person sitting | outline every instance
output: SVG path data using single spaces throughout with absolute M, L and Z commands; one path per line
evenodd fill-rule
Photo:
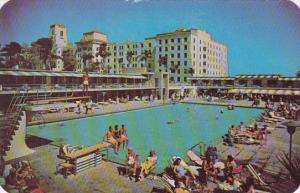
M 139 177 L 140 180 L 143 180 L 145 176 L 146 174 L 147 176 L 150 172 L 155 166 L 157 162 L 157 156 L 155 152 L 155 151 L 151 150 L 153 151 L 150 151 L 149 155 L 141 164 L 141 169 Z
M 125 144 L 127 148 L 128 146 L 129 140 L 127 136 L 127 131 L 124 124 L 122 124 L 120 131 L 119 129 L 120 143 L 123 143 L 123 150 L 124 148 Z
M 235 161 L 232 155 L 228 155 L 227 158 L 226 166 L 225 170 L 225 174 L 228 176 L 229 175 L 237 174 L 241 172 L 242 168 L 243 168 L 242 165 L 238 166 Z
M 68 150 L 66 145 L 61 144 L 59 148 L 59 153 L 57 157 L 63 159 L 65 158 L 68 153 Z
M 16 174 L 16 170 L 15 168 L 11 168 L 9 172 L 9 174 L 6 178 L 5 180 L 6 182 L 5 189 L 7 190 L 16 189 L 18 187 L 18 183 Z
M 250 193 L 254 192 L 254 179 L 251 177 L 247 177 L 246 180 L 246 182 L 241 185 L 240 190 L 241 192 L 246 193 Z
M 114 137 L 114 133 L 112 127 L 113 126 L 109 126 L 109 130 L 106 133 L 103 138 L 103 141 L 107 141 L 109 143 L 113 145 L 114 150 L 115 154 L 118 154 L 118 148 L 119 148 L 117 140 Z
M 196 179 L 194 175 L 188 170 L 180 164 L 181 162 L 181 158 L 176 158 L 173 164 L 173 171 L 175 175 L 175 180 L 179 180 L 183 182 L 187 188 L 189 184 L 189 180 L 192 178 L 192 179 Z
M 134 152 L 132 148 L 128 148 L 128 152 L 126 156 L 126 166 L 133 169 L 133 176 L 136 176 L 136 174 L 138 166 L 138 157 L 139 155 L 134 153 Z M 126 169 L 126 173 L 128 173 L 128 171 L 127 171 L 128 169 Z
M 214 167 L 214 164 L 212 156 L 211 156 L 208 154 L 206 154 L 206 158 L 203 162 L 202 168 L 204 175 L 205 173 L 206 180 L 207 182 L 207 177 L 212 175 L 214 182 L 217 176 L 217 171 Z

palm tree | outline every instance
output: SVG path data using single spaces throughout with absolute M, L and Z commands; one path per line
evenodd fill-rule
M 73 51 L 69 49 L 65 50 L 64 50 L 62 54 L 62 59 L 64 63 L 64 70 L 69 71 L 75 71 L 77 65 L 77 61 L 73 54 Z
M 129 64 L 130 63 L 132 62 L 132 58 L 134 54 L 134 52 L 132 51 L 127 51 L 126 56 L 126 58 Z
M 195 72 L 196 71 L 192 68 L 189 68 L 188 71 L 189 75 L 190 73 L 192 77 L 193 75 Z
M 298 187 L 300 184 L 300 159 L 299 155 L 294 155 L 292 161 L 291 159 L 291 163 L 289 159 L 289 154 L 287 153 L 283 153 L 283 154 L 277 157 L 278 161 L 288 170 L 290 174 L 294 184 Z
M 101 44 L 100 45 L 98 53 L 96 53 L 96 57 L 100 55 L 102 58 L 101 63 L 100 63 L 101 65 L 100 67 L 104 72 L 105 68 L 104 70 L 106 58 L 110 56 L 111 54 L 112 53 L 108 52 L 107 47 L 107 43 L 103 43 Z M 109 69 L 106 71 L 109 72 Z M 107 66 L 108 68 L 108 65 Z
M 92 59 L 94 56 L 90 53 L 85 52 L 84 54 L 83 52 L 82 58 L 84 65 L 84 69 L 88 68 L 87 61 Z

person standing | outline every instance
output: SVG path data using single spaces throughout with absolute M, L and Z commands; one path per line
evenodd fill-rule
M 88 91 L 89 82 L 88 79 L 88 71 L 86 71 L 83 75 L 83 95 L 87 95 Z

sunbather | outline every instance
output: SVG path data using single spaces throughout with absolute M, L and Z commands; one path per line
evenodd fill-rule
M 157 157 L 155 151 L 151 150 L 153 151 L 150 151 L 149 155 L 141 164 L 141 169 L 139 177 L 140 180 L 143 180 L 145 175 L 148 175 L 150 172 L 155 166 L 157 162 Z
M 236 174 L 240 173 L 242 169 L 242 165 L 237 165 L 237 164 L 234 159 L 232 155 L 228 155 L 227 158 L 227 160 L 225 170 L 225 174 L 228 176 L 235 174 Z
M 173 164 L 173 171 L 176 176 L 175 176 L 177 180 L 179 180 L 183 181 L 186 186 L 188 186 L 189 182 L 189 181 L 191 178 L 195 179 L 194 173 L 193 175 L 189 170 L 188 170 L 180 164 L 181 160 L 181 158 L 176 158 L 176 159 Z
M 138 166 L 138 154 L 135 154 L 132 148 L 128 148 L 128 152 L 126 156 L 126 163 L 127 167 L 132 168 L 133 170 L 133 176 L 136 176 L 136 174 Z
M 117 155 L 118 153 L 118 148 L 119 148 L 117 140 L 114 138 L 114 133 L 112 127 L 113 126 L 109 126 L 109 130 L 108 130 L 103 138 L 103 141 L 107 141 L 109 143 L 113 145 L 114 150 Z
M 214 166 L 214 163 L 212 159 L 212 156 L 209 156 L 207 153 L 206 158 L 203 162 L 202 169 L 204 172 L 206 176 L 207 179 L 208 176 L 212 176 L 214 180 L 214 182 L 217 176 L 217 171 Z
M 127 148 L 128 147 L 128 143 L 129 141 L 127 135 L 127 131 L 124 124 L 122 124 L 121 129 L 119 131 L 119 135 L 120 137 L 118 142 L 121 143 L 123 143 L 123 150 L 124 148 L 125 144 Z

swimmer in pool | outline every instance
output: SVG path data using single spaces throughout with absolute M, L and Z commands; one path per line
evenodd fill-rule
M 220 112 L 222 115 L 224 111 L 223 110 L 222 108 L 220 111 Z

